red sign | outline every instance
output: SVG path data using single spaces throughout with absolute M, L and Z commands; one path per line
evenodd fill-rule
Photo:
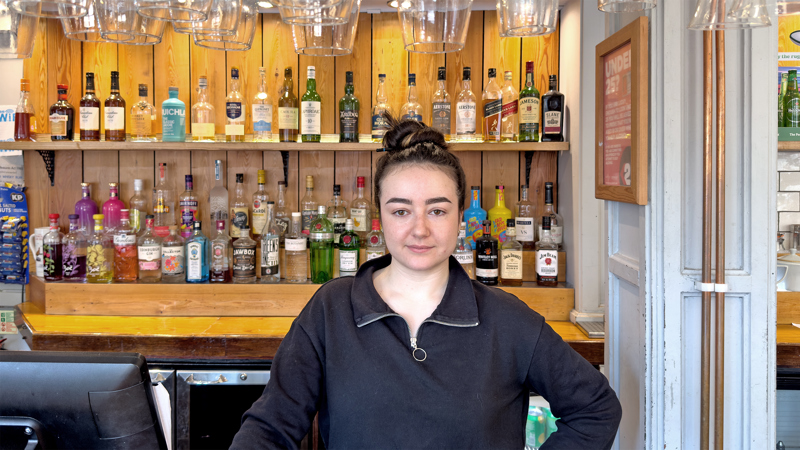
M 631 56 L 631 44 L 629 42 L 619 48 L 603 56 L 604 83 L 603 106 L 603 184 L 611 186 L 631 186 L 631 105 L 632 101 Z

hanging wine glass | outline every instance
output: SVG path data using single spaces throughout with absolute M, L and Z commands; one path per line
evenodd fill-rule
M 91 0 L 6 0 L 7 6 L 12 10 L 24 15 L 28 15 L 38 17 L 59 19 L 80 17 L 88 13 L 88 6 Z
M 142 16 L 140 15 L 137 20 L 133 30 L 133 38 L 120 44 L 129 45 L 154 45 L 160 43 L 163 37 L 164 31 L 168 22 L 163 20 Z
M 32 55 L 39 19 L 37 17 L 22 15 L 8 8 L 6 4 L 0 2 L 0 59 L 23 59 L 30 58 Z
M 212 4 L 212 0 L 137 0 L 137 5 L 139 9 L 139 14 L 147 17 L 175 22 L 182 22 L 203 21 L 208 19 L 208 14 Z
M 134 30 L 137 24 L 138 15 L 134 0 L 95 0 L 96 11 L 103 39 L 114 42 L 124 42 L 133 39 Z
M 356 3 L 352 9 L 349 20 L 346 24 L 329 26 L 315 25 L 308 26 L 292 25 L 293 42 L 297 53 L 315 56 L 340 56 L 352 53 L 353 45 L 357 29 L 361 0 L 356 0 Z
M 698 0 L 696 11 L 687 28 L 695 30 L 719 30 L 736 29 L 757 28 L 771 25 L 766 5 L 765 0 Z
M 558 0 L 501 0 L 496 4 L 499 23 L 500 37 L 528 37 L 544 35 L 551 33 L 556 30 L 558 15 Z
M 87 14 L 79 18 L 61 19 L 62 27 L 67 38 L 85 42 L 108 42 L 102 36 L 98 18 L 96 12 L 94 0 L 89 3 L 89 8 Z
M 464 46 L 471 12 L 472 0 L 400 0 L 398 11 L 402 29 L 402 35 L 406 50 L 421 53 L 443 53 L 461 50 Z
M 314 8 L 286 7 L 277 7 L 284 23 L 291 25 L 320 25 L 324 26 L 345 24 L 349 21 L 355 0 L 344 0 L 334 6 Z
M 601 11 L 611 13 L 638 12 L 654 8 L 657 6 L 657 0 L 598 0 L 598 9 Z
M 779 0 L 776 4 L 776 15 L 792 15 L 800 13 L 800 0 Z
M 193 38 L 195 44 L 201 47 L 212 49 L 230 51 L 245 51 L 251 48 L 259 15 L 255 2 L 250 1 L 246 1 L 242 4 L 236 33 L 230 36 L 218 35 L 219 36 L 194 34 Z
M 190 22 L 173 22 L 173 30 L 179 33 L 205 36 L 231 36 L 236 34 L 238 24 L 242 8 L 242 0 L 213 0 L 206 20 Z

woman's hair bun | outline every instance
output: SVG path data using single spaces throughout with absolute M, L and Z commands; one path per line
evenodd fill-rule
M 401 151 L 405 149 L 413 147 L 418 144 L 427 143 L 431 143 L 445 151 L 448 147 L 444 135 L 420 122 L 408 119 L 399 121 L 388 113 L 384 113 L 384 117 L 390 128 L 386 133 L 383 140 L 384 148 L 388 151 Z

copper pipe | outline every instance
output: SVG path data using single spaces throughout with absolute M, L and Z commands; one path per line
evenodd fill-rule
M 724 31 L 716 31 L 716 56 L 717 84 L 716 89 L 717 125 L 716 206 L 716 273 L 715 282 L 719 285 L 725 284 L 725 146 L 726 99 L 725 84 L 725 46 Z M 724 364 L 725 292 L 716 292 L 715 361 L 715 422 L 714 433 L 716 449 L 723 449 L 724 415 L 724 383 L 725 379 Z
M 713 69 L 712 59 L 713 47 L 711 31 L 703 31 L 703 48 L 704 52 L 703 63 L 703 200 L 702 225 L 702 283 L 712 283 L 711 264 L 712 245 L 711 232 L 713 187 L 712 182 L 713 175 L 712 158 L 712 112 L 713 102 L 712 93 L 713 81 L 712 77 Z M 709 450 L 709 408 L 710 374 L 711 292 L 702 292 L 702 311 L 701 390 L 701 450 Z

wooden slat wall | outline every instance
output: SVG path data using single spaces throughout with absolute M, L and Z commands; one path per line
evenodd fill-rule
M 84 72 L 95 72 L 97 96 L 103 101 L 109 94 L 110 70 L 121 71 L 121 90 L 129 108 L 138 101 L 138 83 L 148 84 L 150 101 L 159 106 L 168 96 L 168 86 L 178 86 L 180 99 L 187 104 L 187 132 L 199 77 L 208 76 L 210 100 L 216 107 L 217 133 L 224 133 L 226 96 L 229 89 L 230 67 L 239 66 L 242 92 L 248 104 L 247 117 L 251 115 L 249 103 L 258 89 L 258 66 L 267 68 L 269 92 L 277 119 L 277 103 L 285 66 L 293 68 L 293 89 L 299 98 L 305 91 L 307 65 L 316 66 L 317 88 L 323 103 L 322 133 L 338 133 L 338 100 L 344 93 L 345 71 L 354 71 L 355 94 L 361 101 L 359 132 L 368 135 L 371 130 L 371 114 L 379 73 L 387 73 L 389 103 L 396 114 L 407 98 L 407 73 L 416 73 L 419 99 L 425 110 L 424 119 L 430 121 L 430 102 L 436 87 L 437 66 L 447 68 L 447 87 L 453 102 L 461 88 L 462 67 L 472 67 L 472 90 L 480 100 L 488 68 L 496 67 L 501 86 L 503 70 L 512 70 L 515 89 L 523 88 L 525 60 L 535 61 L 535 84 L 542 95 L 547 91 L 549 74 L 558 74 L 559 32 L 536 38 L 499 38 L 495 11 L 473 11 L 465 49 L 458 52 L 438 55 L 410 54 L 404 48 L 396 13 L 361 14 L 352 55 L 330 58 L 301 56 L 291 51 L 293 43 L 291 28 L 280 21 L 278 14 L 262 14 L 251 51 L 243 52 L 222 52 L 196 47 L 189 36 L 176 33 L 168 26 L 161 44 L 151 47 L 82 43 L 66 39 L 58 20 L 41 20 L 33 57 L 24 62 L 24 75 L 31 80 L 40 132 L 48 133 L 47 109 L 56 99 L 55 83 L 69 84 L 69 101 L 76 106 L 84 90 Z M 225 184 L 232 199 L 235 173 L 245 173 L 246 196 L 249 200 L 256 185 L 256 170 L 266 169 L 269 198 L 277 200 L 277 182 L 284 178 L 281 152 L 238 151 L 225 145 L 218 151 L 171 152 L 146 150 L 111 152 L 56 152 L 55 186 L 51 187 L 39 154 L 25 153 L 26 174 L 32 226 L 46 226 L 48 212 L 60 212 L 63 226 L 80 195 L 80 181 L 93 183 L 93 198 L 101 205 L 108 197 L 107 182 L 120 182 L 122 199 L 126 201 L 133 195 L 133 178 L 144 178 L 147 197 L 156 179 L 156 164 L 167 161 L 176 195 L 183 191 L 184 174 L 193 174 L 204 231 L 209 234 L 214 228 L 208 217 L 208 192 L 213 185 L 213 160 L 222 159 Z M 372 174 L 381 154 L 365 152 L 290 152 L 288 167 L 287 206 L 296 211 L 305 190 L 305 175 L 314 175 L 317 201 L 324 204 L 332 195 L 332 184 L 342 184 L 342 197 L 349 202 L 355 197 L 357 175 L 367 177 L 367 197 L 372 198 Z M 482 204 L 486 210 L 494 205 L 494 186 L 501 183 L 506 186 L 506 206 L 513 208 L 525 179 L 524 153 L 494 152 L 457 152 L 467 176 L 467 186 L 478 185 L 483 187 Z M 557 152 L 534 152 L 530 178 L 532 201 L 543 207 L 543 182 L 557 182 Z M 252 123 L 248 118 L 245 132 L 252 133 Z M 160 119 L 155 129 L 160 132 Z

